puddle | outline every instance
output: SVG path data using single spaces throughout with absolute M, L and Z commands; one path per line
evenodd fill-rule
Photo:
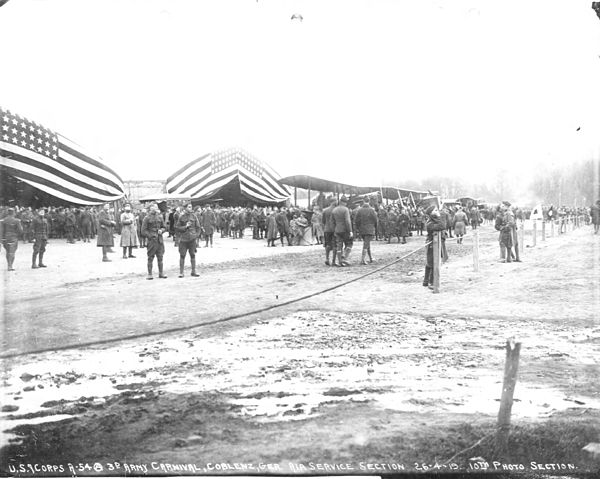
M 519 371 L 524 372 L 534 363 L 554 360 L 562 371 L 564 362 L 591 367 L 591 381 L 599 385 L 600 328 L 583 329 L 531 321 L 497 322 L 474 319 L 422 318 L 409 315 L 349 313 L 298 312 L 285 317 L 256 323 L 218 338 L 202 338 L 202 331 L 193 331 L 138 343 L 131 341 L 118 346 L 52 353 L 2 361 L 1 406 L 18 406 L 18 410 L 0 415 L 3 430 L 11 430 L 21 420 L 10 420 L 9 416 L 61 411 L 41 405 L 59 401 L 76 404 L 82 398 L 102 404 L 101 400 L 128 390 L 179 393 L 214 391 L 230 394 L 237 413 L 261 421 L 299 420 L 315 416 L 324 405 L 346 402 L 367 402 L 376 407 L 415 412 L 444 411 L 497 415 L 502 385 L 506 337 L 514 336 L 522 342 Z M 572 398 L 547 384 L 518 381 L 512 411 L 515 417 L 546 417 L 553 412 L 575 407 L 600 409 L 600 396 Z M 37 419 L 42 422 L 56 420 L 57 414 Z

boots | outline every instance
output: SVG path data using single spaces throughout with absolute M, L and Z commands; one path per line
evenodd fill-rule
M 159 278 L 163 279 L 168 277 L 167 276 L 163 274 L 163 262 L 162 258 L 158 260 L 157 259 L 158 264 L 159 274 Z
M 133 252 L 133 248 L 134 247 L 130 246 L 127 248 L 129 249 L 129 253 L 128 257 L 130 258 L 134 258 L 136 257 L 132 254 Z
M 193 277 L 197 277 L 201 276 L 196 272 L 196 262 L 195 258 L 191 258 L 191 265 L 192 269 L 191 276 Z
M 13 254 L 7 254 L 8 271 L 15 271 L 13 265 L 15 257 L 15 255 Z
M 326 255 L 325 265 L 330 266 L 330 264 L 331 264 L 329 260 L 331 251 L 328 247 L 325 251 Z
M 373 263 L 373 259 L 371 254 L 370 247 L 367 251 L 369 259 L 369 263 Z
M 40 252 L 39 255 L 39 259 L 38 266 L 41 268 L 45 268 L 48 267 L 44 264 L 43 263 L 43 257 L 44 253 L 42 252 Z
M 111 262 L 107 255 L 108 251 L 108 249 L 106 246 L 102 246 L 102 251 L 103 255 L 102 260 L 104 262 Z
M 180 272 L 178 277 L 181 278 L 185 277 L 184 276 L 184 270 L 185 258 L 181 258 L 180 256 L 179 267 L 180 265 Z
M 31 268 L 33 269 L 37 269 L 38 268 L 37 263 L 37 253 L 33 253 L 32 256 L 32 264 Z
M 365 260 L 367 252 L 367 251 L 363 249 L 362 252 L 361 263 L 359 264 L 364 265 L 366 265 L 367 264 Z
M 332 260 L 331 265 L 335 267 L 339 266 L 336 261 L 337 255 L 337 250 L 334 249 L 332 252 Z
M 148 275 L 146 279 L 149 280 L 153 280 L 153 276 L 152 272 L 153 266 L 153 261 L 152 259 L 148 259 L 147 266 Z
M 127 253 L 126 255 L 127 249 L 127 247 L 123 247 L 122 250 L 123 248 L 123 259 L 127 259 Z

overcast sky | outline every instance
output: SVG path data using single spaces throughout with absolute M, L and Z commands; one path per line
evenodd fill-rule
M 41 123 L 94 151 L 124 179 L 164 179 L 184 164 L 208 152 L 238 146 L 271 165 L 280 175 L 309 174 L 361 184 L 392 184 L 437 174 L 460 176 L 469 181 L 492 177 L 498 167 L 527 174 L 538 164 L 561 164 L 600 156 L 600 20 L 591 8 L 591 0 L 414 0 L 314 0 L 12 0 L 0 9 L 0 105 Z M 290 19 L 297 13 L 304 19 Z

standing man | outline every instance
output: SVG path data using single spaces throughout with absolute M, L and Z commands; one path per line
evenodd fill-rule
M 337 254 L 340 267 L 341 266 L 349 266 L 348 259 L 353 246 L 353 235 L 350 211 L 347 206 L 347 198 L 343 195 L 340 199 L 340 204 L 332 210 L 332 218 L 334 225 L 334 231 L 337 248 Z
M 13 265 L 18 245 L 19 238 L 23 233 L 23 229 L 20 220 L 15 217 L 15 210 L 12 208 L 8 208 L 6 217 L 0 220 L 0 241 L 6 252 L 8 271 L 14 271 Z
M 179 217 L 175 226 L 175 230 L 179 239 L 180 269 L 179 278 L 184 278 L 184 268 L 186 253 L 189 252 L 192 271 L 191 276 L 196 277 L 200 276 L 196 272 L 196 266 L 195 255 L 197 247 L 197 240 L 200 233 L 200 224 L 197 217 L 194 213 L 192 204 L 191 203 L 186 206 L 185 211 Z
M 81 226 L 83 238 L 83 242 L 91 242 L 92 230 L 92 223 L 93 219 L 88 207 L 86 207 L 81 214 Z
M 356 228 L 363 241 L 361 264 L 364 265 L 366 264 L 365 258 L 368 253 L 369 263 L 373 263 L 370 247 L 371 241 L 376 232 L 377 224 L 377 214 L 367 201 L 363 201 L 363 205 L 358 210 L 355 217 Z
M 501 247 L 503 246 L 506 251 L 506 260 L 502 262 L 510 263 L 513 259 L 512 249 L 513 243 L 513 232 L 515 225 L 514 215 L 510 209 L 510 203 L 505 200 L 502 204 L 503 213 L 501 229 L 500 230 L 500 239 Z
M 426 227 L 427 235 L 426 239 L 427 245 L 426 263 L 424 279 L 422 285 L 433 289 L 434 264 L 434 260 L 433 256 L 434 252 L 433 243 L 433 236 L 435 232 L 440 232 L 446 230 L 445 223 L 441 220 L 440 212 L 436 206 L 431 205 L 424 212 L 427 219 Z
M 290 233 L 290 227 L 288 218 L 286 212 L 286 208 L 282 207 L 280 211 L 276 216 L 276 221 L 278 232 L 280 237 L 281 245 L 284 246 L 284 236 L 287 240 L 288 246 L 291 246 Z
M 204 233 L 205 241 L 205 247 L 209 247 L 209 242 L 211 249 L 213 246 L 213 238 L 215 229 L 217 222 L 216 216 L 214 212 L 208 204 L 201 214 L 200 224 Z
M 152 271 L 154 258 L 156 255 L 159 272 L 159 278 L 167 278 L 163 273 L 163 257 L 165 249 L 162 235 L 167 229 L 164 219 L 159 213 L 159 209 L 157 205 L 153 204 L 148 215 L 144 219 L 142 227 L 142 234 L 147 238 L 147 252 L 148 260 L 147 265 L 148 273 L 147 280 L 153 280 Z
M 335 242 L 335 234 L 334 236 L 335 227 L 332 216 L 332 212 L 337 205 L 335 199 L 331 198 L 328 206 L 323 211 L 322 219 L 324 235 L 324 245 L 326 257 L 325 263 L 328 267 L 330 264 L 337 267 L 336 258 L 337 252 Z M 331 264 L 329 258 L 330 254 L 333 250 L 333 256 Z
M 32 269 L 45 268 L 46 266 L 43 262 L 43 257 L 45 252 L 49 234 L 49 224 L 45 217 L 45 211 L 43 208 L 39 208 L 37 216 L 33 219 L 32 224 L 33 237 L 34 239 L 32 261 Z M 36 265 L 36 260 L 39 254 L 39 261 Z
M 105 203 L 97 218 L 98 224 L 98 228 L 97 247 L 102 247 L 102 262 L 108 262 L 112 261 L 108 258 L 107 254 L 114 244 L 113 229 L 116 223 L 115 221 L 111 219 L 109 211 L 111 206 L 107 203 Z

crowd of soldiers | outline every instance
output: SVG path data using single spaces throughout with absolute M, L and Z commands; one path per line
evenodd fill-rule
M 455 237 L 460 245 L 468 229 L 476 229 L 483 223 L 493 224 L 499 232 L 501 261 L 519 261 L 515 221 L 528 219 L 532 213 L 539 214 L 548 221 L 555 221 L 562 226 L 569 215 L 582 215 L 586 224 L 592 222 L 597 233 L 600 220 L 600 200 L 589 209 L 584 207 L 576 208 L 546 206 L 540 211 L 512 207 L 507 201 L 497 206 L 467 207 L 457 204 L 446 204 L 432 211 L 427 205 L 409 204 L 401 200 L 385 205 L 370 198 L 349 204 L 349 199 L 344 196 L 338 200 L 330 196 L 313 203 L 307 211 L 297 207 L 230 207 L 207 205 L 194 207 L 190 204 L 162 210 L 155 204 L 133 210 L 129 204 L 116 211 L 109 204 L 99 207 L 52 207 L 35 210 L 31 208 L 0 208 L 0 241 L 5 248 L 9 272 L 14 270 L 14 258 L 19 241 L 33 244 L 32 269 L 47 267 L 43 260 L 48 239 L 63 239 L 69 244 L 96 240 L 97 246 L 102 248 L 102 262 L 111 262 L 108 256 L 114 246 L 114 233 L 120 234 L 120 246 L 123 250 L 123 259 L 134 258 L 133 248 L 148 248 L 148 279 L 152 279 L 153 258 L 157 259 L 159 278 L 165 278 L 162 261 L 164 250 L 163 234 L 172 239 L 180 254 L 180 278 L 184 273 L 185 256 L 190 255 L 192 277 L 196 276 L 195 249 L 203 242 L 205 247 L 212 247 L 215 232 L 222 238 L 243 239 L 245 232 L 250 227 L 253 240 L 266 240 L 269 247 L 288 246 L 317 243 L 325 246 L 326 265 L 347 266 L 355 237 L 363 241 L 361 264 L 372 261 L 371 240 L 404 243 L 409 236 L 431 236 L 431 228 L 442 228 L 442 259 L 448 259 L 444 240 Z

